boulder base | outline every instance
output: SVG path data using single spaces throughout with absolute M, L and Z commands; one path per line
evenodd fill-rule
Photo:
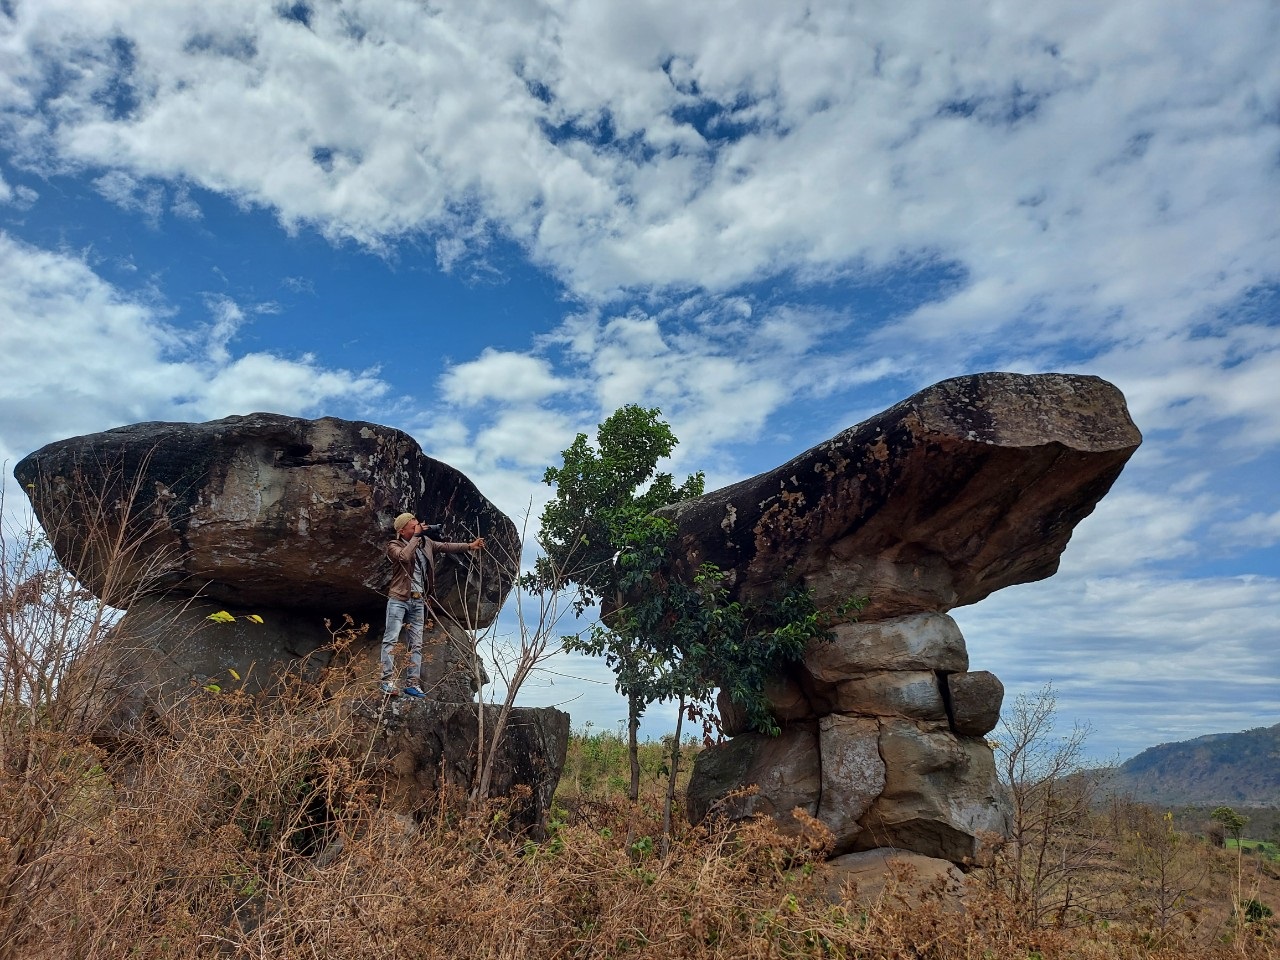
M 477 775 L 479 712 L 475 704 L 451 704 L 434 701 L 370 697 L 353 705 L 351 750 L 354 758 L 367 757 L 385 776 L 384 807 L 413 814 L 430 807 L 443 791 L 466 795 Z M 491 796 L 516 798 L 514 820 L 518 825 L 539 831 L 564 767 L 570 726 L 570 716 L 557 708 L 514 708 L 501 742 L 491 784 Z M 486 738 L 490 736 L 500 708 L 483 704 Z M 520 787 L 529 788 L 522 799 Z
M 960 910 L 966 884 L 965 875 L 949 861 L 892 848 L 878 848 L 835 857 L 825 865 L 824 884 L 828 899 L 833 903 L 848 902 L 870 905 L 890 894 L 903 903 L 916 904 L 928 896 L 938 897 L 949 909 Z
M 799 829 L 789 813 L 798 806 L 811 816 L 817 813 L 822 784 L 817 731 L 813 724 L 785 728 L 777 738 L 755 733 L 746 733 L 702 751 L 698 756 L 687 792 L 687 808 L 691 822 L 698 823 L 710 815 L 741 819 L 760 814 L 775 816 L 784 831 Z M 758 791 L 730 796 L 736 791 L 748 786 L 758 786 Z
M 721 567 L 736 599 L 768 598 L 783 583 L 802 583 L 833 628 L 831 642 L 813 641 L 800 662 L 781 668 L 764 689 L 784 737 L 772 745 L 746 730 L 744 713 L 721 697 L 723 731 L 737 737 L 698 756 L 689 786 L 689 813 L 696 821 L 715 808 L 732 817 L 767 812 L 782 819 L 794 805 L 813 811 L 835 834 L 835 852 L 892 848 L 925 858 L 967 864 L 985 858 L 988 836 L 1007 832 L 1007 804 L 985 734 L 997 725 L 1004 687 L 987 671 L 971 671 L 964 639 L 947 610 L 983 599 L 995 590 L 1052 576 L 1075 526 L 1091 513 L 1142 441 L 1118 389 L 1094 376 L 986 373 L 938 383 L 766 473 L 659 511 L 678 528 L 678 545 L 671 575 L 687 579 L 706 561 Z M 759 790 L 746 801 L 733 795 L 748 785 Z M 853 623 L 848 611 L 866 598 Z

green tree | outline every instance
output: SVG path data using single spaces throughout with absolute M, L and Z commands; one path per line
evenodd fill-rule
M 564 570 L 576 593 L 575 606 L 579 613 L 599 603 L 602 622 L 584 635 L 566 639 L 565 648 L 603 657 L 615 674 L 618 689 L 627 699 L 632 801 L 639 799 L 638 725 L 645 707 L 667 690 L 668 659 L 652 642 L 656 635 L 641 633 L 634 619 L 623 613 L 625 590 L 634 584 L 637 571 L 656 569 L 674 532 L 670 524 L 651 515 L 660 507 L 702 494 L 704 482 L 702 473 L 691 474 L 678 486 L 671 474 L 657 471 L 658 461 L 670 455 L 678 441 L 656 409 L 627 404 L 598 425 L 595 443 L 581 433 L 562 454 L 562 466 L 547 468 L 543 480 L 557 491 L 541 515 L 540 541 L 546 554 L 536 565 L 536 577 L 543 585 L 553 583 L 552 569 Z
M 1218 806 L 1210 815 L 1211 819 L 1221 824 L 1226 834 L 1236 840 L 1238 846 L 1244 828 L 1248 821 L 1248 817 L 1238 814 L 1231 808 L 1227 806 Z
M 1236 812 L 1228 806 L 1219 806 L 1212 811 L 1209 818 L 1221 824 L 1225 833 L 1236 841 L 1236 874 L 1233 895 L 1233 915 L 1239 919 L 1242 915 L 1242 910 L 1247 908 L 1242 896 L 1243 890 L 1243 866 L 1241 841 L 1244 827 L 1248 822 L 1249 818 Z
M 692 474 L 678 487 L 670 474 L 656 472 L 658 459 L 668 456 L 678 441 L 655 410 L 631 405 L 619 409 L 599 426 L 595 445 L 582 433 L 563 454 L 563 467 L 547 469 L 543 481 L 556 487 L 556 496 L 543 511 L 540 536 L 546 555 L 537 568 L 537 578 L 546 584 L 555 565 L 575 584 L 578 612 L 599 602 L 602 620 L 585 634 L 566 639 L 564 647 L 603 657 L 615 675 L 617 688 L 627 699 L 632 801 L 639 799 L 638 721 L 650 703 L 677 700 L 682 718 L 687 705 L 709 702 L 717 686 L 744 708 L 754 728 L 776 733 L 776 725 L 763 692 L 766 680 L 782 662 L 798 659 L 811 639 L 829 635 L 809 592 L 786 584 L 772 596 L 744 602 L 731 598 L 724 571 L 705 563 L 687 577 L 671 573 L 675 527 L 651 511 L 702 494 L 703 474 Z M 678 751 L 673 751 L 670 771 L 673 781 L 677 770 Z

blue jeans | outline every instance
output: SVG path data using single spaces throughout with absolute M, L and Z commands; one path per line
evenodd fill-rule
M 409 685 L 420 685 L 421 668 L 423 660 L 422 647 L 424 620 L 424 600 L 404 600 L 388 599 L 386 613 L 386 625 L 381 646 L 381 678 L 385 683 L 394 679 L 395 669 L 393 648 L 399 637 L 402 627 L 407 624 L 409 633 L 408 642 L 410 654 L 410 663 L 405 679 Z

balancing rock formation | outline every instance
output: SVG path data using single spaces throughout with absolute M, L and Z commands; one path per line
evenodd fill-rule
M 283 668 L 309 670 L 326 664 L 333 634 L 347 615 L 371 628 L 357 650 L 372 688 L 385 613 L 385 588 L 391 573 L 384 551 L 395 515 L 408 510 L 426 522 L 442 522 L 449 539 L 486 538 L 483 554 L 437 554 L 437 594 L 448 614 L 426 640 L 423 685 L 435 701 L 470 704 L 475 693 L 466 627 L 481 628 L 494 620 L 518 573 L 519 539 L 515 526 L 459 470 L 424 455 L 410 435 L 380 425 L 329 418 L 310 420 L 257 412 L 205 423 L 143 423 L 50 444 L 21 461 L 14 469 L 63 566 L 100 599 L 128 610 L 118 629 L 130 641 L 128 660 L 117 665 L 117 732 L 124 736 L 175 691 L 206 683 L 255 691 L 268 686 Z M 548 728 L 568 727 L 568 716 L 554 710 Z M 558 759 L 547 757 L 544 767 L 558 775 L 564 743 Z M 223 609 L 235 618 L 231 623 L 208 619 Z M 123 553 L 113 550 L 113 541 L 130 545 Z
M 982 858 L 984 833 L 1006 833 L 1007 815 L 986 735 L 997 723 L 1004 688 L 991 673 L 970 670 L 963 637 L 947 610 L 980 600 L 1002 587 L 1052 576 L 1074 527 L 1097 506 L 1142 440 L 1118 389 L 1094 376 L 987 373 L 941 382 L 766 473 L 659 512 L 679 527 L 678 574 L 710 560 L 729 573 L 736 597 L 760 597 L 788 578 L 808 587 L 836 625 L 832 642 L 812 643 L 801 664 L 772 679 L 768 694 L 782 733 L 777 739 L 749 731 L 733 704 L 721 700 L 723 720 L 732 739 L 699 755 L 689 788 L 688 806 L 695 823 L 713 810 L 736 818 L 768 812 L 785 824 L 798 806 L 833 830 L 837 854 L 891 847 L 963 864 Z M 836 612 L 846 599 L 870 598 L 853 623 Z M 730 797 L 731 792 L 755 784 L 758 794 Z

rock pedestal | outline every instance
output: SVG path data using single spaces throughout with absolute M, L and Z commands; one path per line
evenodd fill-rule
M 204 423 L 144 423 L 50 444 L 21 461 L 14 469 L 55 549 L 60 563 L 97 596 L 129 612 L 120 628 L 140 639 L 131 664 L 155 685 L 239 673 L 251 687 L 281 665 L 324 648 L 346 617 L 369 626 L 362 653 L 375 661 L 385 618 L 385 588 L 391 573 L 384 547 L 395 535 L 390 522 L 402 511 L 443 525 L 449 539 L 486 538 L 483 554 L 437 554 L 437 594 L 447 614 L 426 647 L 435 654 L 430 682 L 439 685 L 442 699 L 471 700 L 470 667 L 456 649 L 466 627 L 482 627 L 493 621 L 518 571 L 519 542 L 515 524 L 488 501 L 462 472 L 424 455 L 411 436 L 385 426 L 333 418 L 310 420 L 260 413 Z M 230 624 L 206 619 L 221 609 L 236 617 Z
M 767 691 L 783 735 L 776 739 L 746 730 L 742 712 L 721 698 L 721 716 L 732 739 L 700 755 L 689 787 L 688 808 L 695 821 L 716 812 L 736 818 L 766 811 L 785 824 L 793 806 L 816 816 L 834 832 L 836 854 L 889 847 L 963 864 L 982 859 L 985 835 L 1005 833 L 1008 815 L 986 735 L 997 724 L 1004 687 L 987 671 L 970 671 L 964 639 L 947 610 L 978 601 L 1002 587 L 1052 576 L 1074 527 L 1096 507 L 1142 440 L 1117 389 L 1096 377 L 991 373 L 946 380 L 764 474 L 659 512 L 679 527 L 676 575 L 687 576 L 708 560 L 727 572 L 736 598 L 763 597 L 788 577 L 807 587 L 835 627 L 830 641 L 811 644 L 803 660 L 772 679 Z M 837 613 L 848 599 L 869 598 L 856 624 Z M 738 799 L 732 793 L 754 783 L 760 792 Z
M 50 444 L 21 461 L 14 470 L 63 567 L 104 602 L 128 610 L 115 631 L 117 657 L 102 700 L 112 719 L 103 738 L 122 740 L 193 687 L 216 691 L 267 690 L 283 672 L 303 683 L 333 661 L 335 634 L 356 626 L 355 640 L 335 647 L 359 663 L 371 694 L 375 690 L 390 568 L 385 552 L 395 516 L 407 510 L 425 522 L 442 523 L 448 540 L 486 539 L 482 554 L 437 554 L 437 595 L 443 611 L 424 639 L 423 687 L 437 704 L 408 715 L 395 734 L 398 755 L 417 751 L 426 767 L 445 759 L 458 772 L 470 747 L 445 742 L 477 716 L 470 631 L 493 622 L 518 573 L 520 545 L 516 527 L 455 468 L 426 456 L 407 433 L 374 424 L 329 418 L 310 420 L 260 413 L 204 423 L 144 423 Z M 528 763 L 508 764 L 514 784 L 541 757 L 534 801 L 549 800 L 567 739 L 567 715 L 562 722 L 517 722 L 512 735 L 536 727 L 539 738 L 515 749 Z
M 351 716 L 352 754 L 387 776 L 383 806 L 409 813 L 421 813 L 424 804 L 448 791 L 467 796 L 478 774 L 479 715 L 476 706 L 423 700 L 392 700 L 374 697 L 356 704 Z M 570 724 L 569 714 L 554 708 L 513 708 L 502 740 L 491 781 L 491 797 L 518 797 L 511 815 L 516 826 L 537 831 L 550 805 L 565 763 Z M 487 704 L 483 710 L 487 741 L 501 708 Z M 528 787 L 527 795 L 516 787 Z

